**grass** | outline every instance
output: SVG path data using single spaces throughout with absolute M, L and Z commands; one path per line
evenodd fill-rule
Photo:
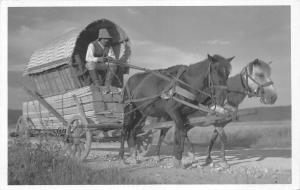
M 60 155 L 59 156 L 60 148 L 46 143 L 42 143 L 34 145 L 21 139 L 19 139 L 8 148 L 8 185 L 52 185 L 81 184 L 81 185 L 88 184 L 90 185 L 95 184 L 150 184 L 146 180 L 140 179 L 131 179 L 123 172 L 116 168 L 101 170 L 95 170 L 86 167 L 81 163 Z
M 111 168 L 99 170 L 94 170 L 85 166 L 84 164 L 60 155 L 60 147 L 45 142 L 36 144 L 32 144 L 24 139 L 17 139 L 8 146 L 8 185 L 33 185 L 60 185 L 87 184 L 91 185 L 96 184 L 145 184 L 166 183 L 166 181 L 161 179 L 160 180 L 138 174 L 137 176 L 129 175 L 128 171 L 116 168 Z M 233 147 L 263 148 L 284 147 L 291 147 L 291 121 L 274 122 L 242 122 L 232 123 L 224 128 L 228 137 L 228 148 Z M 195 177 L 201 177 L 195 181 L 199 183 L 277 183 L 276 179 L 272 177 L 273 173 L 266 173 L 263 178 L 252 178 L 238 170 L 239 171 L 224 175 L 217 172 L 206 172 L 202 176 L 195 173 Z M 206 128 L 194 128 L 189 132 L 189 136 L 193 143 L 199 144 L 207 146 L 213 129 L 211 126 Z M 288 175 L 281 177 L 283 181 L 278 180 L 278 183 L 285 183 L 290 181 Z M 169 132 L 166 138 L 166 142 L 172 142 L 172 132 Z M 196 170 L 184 170 L 184 172 L 196 172 Z M 178 183 L 178 181 L 173 182 L 171 180 L 170 183 Z M 177 175 L 183 175 L 181 172 Z M 186 177 L 181 179 L 185 181 Z
M 291 148 L 291 121 L 273 121 L 247 122 L 237 122 L 228 124 L 225 128 L 226 135 L 228 140 L 227 147 L 230 148 L 240 147 L 249 148 L 271 148 L 275 147 L 280 148 Z M 207 146 L 209 142 L 214 129 L 211 125 L 208 127 L 196 127 L 192 129 L 187 133 L 192 142 L 199 145 Z M 172 143 L 173 139 L 174 130 L 170 130 L 167 135 L 165 139 L 166 144 Z M 215 146 L 219 146 L 218 139 Z

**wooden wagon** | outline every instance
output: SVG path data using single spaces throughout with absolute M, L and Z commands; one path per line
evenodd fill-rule
M 122 102 L 123 75 L 129 73 L 129 67 L 142 70 L 152 71 L 128 64 L 131 54 L 130 41 L 127 35 L 119 26 L 108 20 L 102 19 L 94 22 L 79 30 L 73 30 L 52 41 L 50 44 L 43 48 L 34 52 L 24 71 L 24 77 L 32 81 L 32 88 L 24 87 L 25 90 L 33 99 L 23 103 L 23 115 L 19 118 L 16 129 L 17 134 L 28 136 L 36 132 L 48 133 L 63 137 L 66 148 L 72 155 L 77 157 L 82 160 L 88 156 L 93 139 L 100 136 L 102 140 L 111 140 L 118 136 L 123 125 L 124 114 L 124 105 Z M 113 86 L 109 94 L 104 93 L 104 87 L 94 87 L 85 68 L 85 57 L 88 44 L 96 39 L 100 28 L 106 28 L 113 38 L 113 49 L 119 65 L 115 79 L 113 81 Z M 189 118 L 191 124 L 203 126 L 210 124 L 221 118 L 217 115 L 210 115 L 205 117 L 201 116 Z M 171 121 L 165 122 L 151 123 L 143 127 L 144 130 L 148 130 L 166 128 L 170 128 L 175 124 Z M 200 106 L 192 105 L 186 102 L 188 106 L 207 112 L 212 111 Z M 167 76 L 160 76 L 168 80 Z
M 119 26 L 108 20 L 102 19 L 94 22 L 79 30 L 75 29 L 54 40 L 47 46 L 34 52 L 31 57 L 24 71 L 24 77 L 28 79 L 32 82 L 32 86 L 23 88 L 31 95 L 32 100 L 23 103 L 23 115 L 19 118 L 16 129 L 18 133 L 28 135 L 33 132 L 38 131 L 53 133 L 84 133 L 85 140 L 83 150 L 80 156 L 83 160 L 88 154 L 90 147 L 92 135 L 90 129 L 72 129 L 81 123 L 94 125 L 92 129 L 100 129 L 104 131 L 121 128 L 123 123 L 123 104 L 121 104 L 121 89 L 123 85 L 123 75 L 128 73 L 129 69 L 126 67 L 119 67 L 112 84 L 111 93 L 107 94 L 102 93 L 104 87 L 95 87 L 91 84 L 91 80 L 85 67 L 85 57 L 88 44 L 98 38 L 98 30 L 105 27 L 113 37 L 112 46 L 117 59 L 121 62 L 128 63 L 131 54 L 129 37 L 126 34 Z M 80 145 L 78 141 L 76 145 Z

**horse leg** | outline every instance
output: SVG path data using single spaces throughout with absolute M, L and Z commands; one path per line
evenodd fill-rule
M 125 127 L 123 127 L 121 133 L 121 137 L 120 141 L 121 145 L 120 143 L 119 155 L 119 159 L 123 159 L 122 160 L 124 159 L 124 154 L 125 150 L 124 146 L 125 138 L 127 134 L 127 131 Z
M 213 162 L 211 156 L 211 151 L 215 141 L 217 139 L 218 135 L 218 133 L 216 129 L 214 129 L 212 136 L 211 136 L 208 148 L 208 154 L 206 158 L 204 166 L 208 165 Z
M 223 126 L 219 127 L 216 127 L 216 129 L 219 135 L 221 142 L 221 161 L 220 163 L 221 167 L 228 168 L 229 166 L 226 160 L 225 155 L 225 148 L 227 141 L 227 137 L 225 133 L 224 128 Z
M 125 147 L 124 149 L 125 137 L 126 139 L 128 144 L 129 133 L 130 131 L 130 125 L 131 127 L 134 121 L 133 119 L 134 113 L 130 113 L 131 109 L 133 109 L 132 105 L 126 105 L 124 108 L 124 112 L 125 114 L 124 119 L 124 123 L 121 132 L 120 145 L 119 154 L 119 158 L 123 160 L 124 158 Z
M 164 128 L 166 129 L 161 129 L 160 131 L 160 135 L 159 139 L 155 152 L 156 152 L 156 156 L 155 158 L 156 162 L 159 162 L 160 160 L 160 151 L 161 145 L 169 129 L 170 128 Z
M 191 142 L 189 137 L 188 136 L 188 131 L 194 127 L 190 125 L 190 127 L 189 125 L 187 129 L 186 127 L 186 134 L 185 138 L 187 142 L 188 147 L 189 145 L 188 156 L 191 157 L 192 157 L 192 162 L 194 162 L 195 158 L 195 152 L 193 143 Z
M 194 162 L 195 158 L 195 152 L 193 143 L 191 142 L 186 132 L 186 138 L 185 136 L 187 143 L 188 147 L 189 145 L 190 150 L 188 152 L 189 157 L 192 157 L 192 162 Z
M 173 153 L 175 157 L 175 158 L 173 161 L 173 165 L 178 168 L 182 168 L 183 167 L 182 164 L 181 159 L 182 161 L 182 156 L 184 149 L 184 142 L 186 135 L 186 131 L 184 128 L 184 120 L 178 111 L 174 110 L 170 110 L 169 113 L 169 115 L 175 123 L 175 131 L 174 146 Z
M 135 126 L 129 132 L 128 146 L 130 151 L 130 155 L 127 161 L 132 164 L 136 164 L 138 162 L 137 157 L 137 146 L 136 139 L 137 141 L 136 132 L 137 130 L 145 120 L 146 118 L 147 117 L 143 115 L 139 112 L 137 112 L 136 115 L 136 119 L 133 126 Z

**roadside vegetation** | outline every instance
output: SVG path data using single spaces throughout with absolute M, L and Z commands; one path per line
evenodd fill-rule
M 286 171 L 283 174 L 278 171 L 267 170 L 264 168 L 250 168 L 244 167 L 232 170 L 218 171 L 217 169 L 208 167 L 203 169 L 199 168 L 182 170 L 176 169 L 164 169 L 155 164 L 150 167 L 142 168 L 142 166 L 137 170 L 126 170 L 117 167 L 101 168 L 86 167 L 88 164 L 75 161 L 60 154 L 60 147 L 49 142 L 43 141 L 34 144 L 22 138 L 16 138 L 9 142 L 8 151 L 8 185 L 56 185 L 87 184 L 91 185 L 96 184 L 146 184 L 167 183 L 171 184 L 186 183 L 290 183 L 290 171 Z M 239 122 L 230 124 L 225 128 L 228 138 L 228 149 L 239 147 L 259 149 L 260 148 L 291 148 L 291 122 L 287 121 L 277 122 Z M 213 127 L 193 129 L 189 134 L 192 142 L 202 146 L 207 146 Z M 166 138 L 166 143 L 172 143 L 171 131 Z M 176 174 L 177 178 L 168 178 L 169 173 Z M 184 175 L 191 177 L 189 181 Z M 143 175 L 137 171 L 143 170 Z
M 227 149 L 242 148 L 291 148 L 291 120 L 286 120 L 284 121 L 270 121 L 248 122 L 236 122 L 228 124 L 225 128 L 228 143 L 227 144 Z M 189 131 L 188 135 L 192 142 L 201 146 L 207 146 L 210 140 L 214 128 L 210 126 L 208 127 L 195 127 Z M 172 144 L 174 132 L 174 129 L 169 131 L 164 141 L 168 144 Z M 216 146 L 217 147 L 220 145 L 217 139 Z
M 88 184 L 139 184 L 156 183 L 154 182 L 148 182 L 142 179 L 131 179 L 117 168 L 100 170 L 94 170 L 85 166 L 81 163 L 66 157 L 60 155 L 60 147 L 46 143 L 41 143 L 33 144 L 23 139 L 17 139 L 8 147 L 8 185 L 54 185 L 81 184 L 81 185 Z

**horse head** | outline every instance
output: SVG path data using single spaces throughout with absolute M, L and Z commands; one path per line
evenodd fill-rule
M 277 93 L 273 83 L 271 79 L 271 69 L 270 64 L 258 59 L 255 59 L 255 60 L 251 62 L 243 69 L 241 74 L 244 80 L 246 80 L 246 85 L 248 89 L 248 91 L 253 93 L 255 96 L 260 97 L 261 102 L 265 104 L 273 104 L 276 102 L 277 98 Z
M 232 61 L 234 57 L 229 58 L 225 58 L 219 55 L 210 56 L 208 53 L 208 55 L 209 67 L 209 73 L 208 77 L 209 79 L 209 87 L 211 92 L 214 96 L 215 104 L 218 105 L 223 105 L 227 95 L 227 80 L 231 71 L 231 61 Z

